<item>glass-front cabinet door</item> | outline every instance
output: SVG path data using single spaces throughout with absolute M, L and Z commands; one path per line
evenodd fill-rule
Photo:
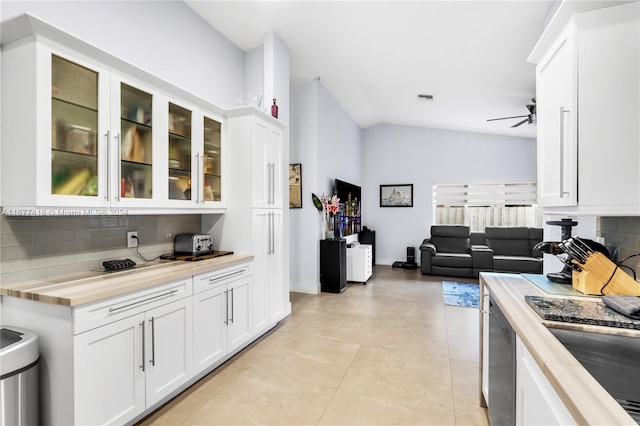
M 103 143 L 99 143 L 99 112 L 104 104 L 98 105 L 105 100 L 100 99 L 100 82 L 104 77 L 100 72 L 58 55 L 51 54 L 51 144 L 50 148 L 51 156 L 50 188 L 40 188 L 51 193 L 57 201 L 53 202 L 62 205 L 104 205 L 108 203 L 104 177 L 100 179 L 100 173 L 104 173 L 103 159 L 106 154 Z
M 182 204 L 192 204 L 191 201 L 195 200 L 196 192 L 191 190 L 197 185 L 193 178 L 192 173 L 195 156 L 193 149 L 192 134 L 192 120 L 193 112 L 191 109 L 184 107 L 172 102 L 168 102 L 168 143 L 167 147 L 168 155 L 168 200 L 190 201 Z
M 120 82 L 120 130 L 118 143 L 119 181 L 117 187 L 118 194 L 117 199 L 151 199 L 153 195 L 153 132 L 154 120 L 153 95 L 130 85 Z
M 219 204 L 223 201 L 223 183 L 223 167 L 222 120 L 211 118 L 205 115 L 203 118 L 203 148 L 201 156 L 203 191 L 200 198 L 203 204 L 210 202 L 215 202 Z

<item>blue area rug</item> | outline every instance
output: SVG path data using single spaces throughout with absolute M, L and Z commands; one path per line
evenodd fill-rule
M 479 285 L 475 284 L 461 283 L 446 281 L 442 281 L 443 289 L 444 301 L 446 305 L 478 308 L 479 304 Z

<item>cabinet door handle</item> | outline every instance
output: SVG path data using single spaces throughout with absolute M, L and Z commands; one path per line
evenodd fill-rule
M 125 305 L 120 306 L 113 308 L 109 308 L 109 312 L 113 312 L 122 309 L 137 305 L 149 301 L 166 296 L 173 294 L 179 291 L 178 290 L 178 289 L 171 290 L 171 291 L 145 299 Z
M 204 189 L 205 185 L 204 168 L 204 158 L 203 154 L 200 154 L 200 159 L 198 171 L 199 175 L 199 181 L 200 189 L 199 193 L 200 201 L 201 204 L 204 204 Z M 199 168 L 202 167 L 202 169 Z
M 275 213 L 271 211 L 271 254 L 275 254 Z
M 270 169 L 269 167 L 270 173 L 270 204 L 274 204 L 274 178 L 274 170 L 273 163 L 270 163 Z
M 117 133 L 115 137 L 116 141 L 117 151 L 117 160 L 118 170 L 117 177 L 118 185 L 121 185 L 121 178 L 122 180 L 121 174 L 122 166 L 121 162 L 122 158 L 121 155 L 121 148 L 120 133 Z M 121 189 L 117 191 L 116 192 L 116 200 L 119 201 L 121 200 Z
M 198 182 L 199 178 L 199 159 L 198 154 L 194 154 L 195 164 L 195 170 L 196 171 L 192 170 L 192 176 L 191 183 L 192 181 L 191 190 L 192 188 L 191 195 L 191 201 L 195 201 L 196 204 L 199 203 L 199 186 Z
M 229 301 L 228 290 L 226 290 L 224 291 L 225 297 L 225 301 L 226 305 L 225 312 L 225 319 L 224 324 L 228 325 L 229 311 Z
M 108 201 L 110 197 L 110 186 L 111 188 L 110 179 L 110 154 L 109 150 L 110 140 L 110 131 L 108 130 L 105 136 L 106 140 L 106 158 L 107 164 L 106 173 L 107 181 L 106 188 L 105 201 Z
M 274 205 L 275 205 L 275 163 L 271 163 L 271 179 L 272 191 L 272 195 L 271 204 Z
M 213 278 L 209 278 L 209 284 L 212 284 L 223 279 L 237 275 L 246 272 L 246 269 L 242 269 L 225 275 Z
M 146 359 L 145 350 L 145 325 L 143 320 L 140 324 L 140 325 L 142 329 L 142 357 L 141 362 L 142 360 L 140 367 L 143 372 L 145 371 L 145 357 Z
M 563 198 L 565 193 L 564 190 L 564 134 L 565 130 L 564 119 L 564 114 L 570 111 L 564 109 L 564 106 L 560 106 L 560 134 L 559 145 L 560 151 L 559 155 L 560 165 L 560 184 L 559 189 L 560 195 L 559 193 L 560 198 Z
M 234 321 L 234 288 L 232 288 L 230 289 L 231 297 L 231 317 L 230 322 L 233 323 Z
M 152 317 L 149 321 L 151 325 L 151 344 L 152 342 L 151 349 L 151 358 L 150 362 L 152 366 L 155 366 L 155 324 L 154 317 Z
M 269 212 L 267 216 L 268 226 L 268 231 L 267 229 L 268 235 L 268 245 L 267 254 L 269 255 L 271 254 L 272 240 L 273 235 L 272 230 L 272 223 L 271 218 L 272 212 Z

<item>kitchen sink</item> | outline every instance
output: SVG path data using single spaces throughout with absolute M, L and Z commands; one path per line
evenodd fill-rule
M 640 338 L 609 334 L 604 334 L 573 330 L 549 328 L 552 333 L 600 384 L 629 414 L 640 425 Z

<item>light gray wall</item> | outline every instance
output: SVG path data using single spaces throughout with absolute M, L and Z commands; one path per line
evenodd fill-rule
M 182 1 L 12 1 L 2 0 L 0 4 L 0 16 L 4 19 L 27 12 L 64 30 L 79 38 L 177 86 L 225 108 L 236 106 L 237 100 L 244 98 L 244 52 L 206 22 Z
M 315 293 L 319 282 L 319 240 L 324 238 L 324 224 L 321 213 L 314 207 L 311 198 L 312 192 L 319 196 L 332 193 L 335 178 L 361 185 L 361 131 L 359 127 L 320 82 L 314 81 L 292 89 L 291 96 L 290 163 L 302 163 L 302 209 L 290 209 L 290 283 L 292 291 Z
M 531 139 L 391 125 L 379 125 L 362 131 L 363 224 L 376 232 L 376 264 L 390 264 L 397 260 L 406 261 L 406 247 L 416 247 L 416 255 L 423 239 L 428 237 L 433 215 L 432 188 L 434 183 L 464 183 L 468 182 L 485 183 L 505 181 L 536 181 L 536 141 Z M 379 188 L 380 184 L 414 184 L 414 203 L 412 208 L 379 208 Z
M 162 254 L 172 253 L 175 235 L 186 232 L 200 232 L 200 215 L 173 215 L 158 216 L 142 215 L 140 216 L 106 217 L 77 216 L 71 217 L 14 217 L 0 216 L 0 282 L 6 284 L 32 280 L 40 280 L 78 272 L 101 269 L 103 260 L 129 258 L 140 264 L 146 263 L 136 255 L 136 250 L 127 248 L 126 232 L 137 230 L 140 241 L 140 252 L 146 259 L 152 259 Z

